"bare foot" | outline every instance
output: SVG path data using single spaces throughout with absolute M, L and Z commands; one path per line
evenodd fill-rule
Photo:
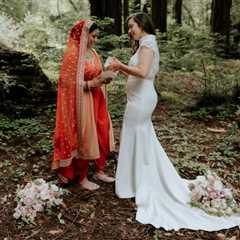
M 97 190 L 100 186 L 90 181 L 86 178 L 85 178 L 80 182 L 80 186 L 85 189 L 92 191 Z
M 115 178 L 111 177 L 107 175 L 103 172 L 97 172 L 96 177 L 98 179 L 102 181 L 107 183 L 111 183 L 115 181 Z

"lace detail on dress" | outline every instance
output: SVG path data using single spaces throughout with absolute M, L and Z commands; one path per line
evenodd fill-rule
M 139 40 L 139 47 L 138 51 L 144 46 L 153 49 L 154 53 L 153 66 L 150 71 L 147 77 L 149 79 L 153 79 L 158 72 L 159 70 L 159 59 L 160 61 L 159 55 L 159 51 L 158 46 L 157 44 L 155 35 L 150 35 L 150 34 L 143 37 Z

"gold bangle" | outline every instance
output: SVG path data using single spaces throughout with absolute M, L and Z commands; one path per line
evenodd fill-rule
M 88 91 L 89 89 L 87 81 L 84 81 L 84 83 L 83 87 L 84 91 Z

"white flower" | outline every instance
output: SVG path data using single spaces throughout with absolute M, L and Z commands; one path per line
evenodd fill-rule
M 215 181 L 213 187 L 214 185 L 214 187 L 217 191 L 221 191 L 223 189 L 223 185 L 221 181 L 220 180 L 216 180 L 218 181 Z
M 44 209 L 42 204 L 41 203 L 37 203 L 33 205 L 33 209 L 38 212 L 44 211 L 42 210 Z
M 222 192 L 224 196 L 226 199 L 231 199 L 232 197 L 232 193 L 230 189 L 229 188 L 225 188 L 225 190 L 224 188 Z
M 33 199 L 32 198 L 27 196 L 27 197 L 24 198 L 23 203 L 28 206 L 31 206 L 33 202 Z

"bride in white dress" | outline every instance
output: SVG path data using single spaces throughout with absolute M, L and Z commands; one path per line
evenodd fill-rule
M 116 176 L 116 194 L 121 198 L 131 198 L 135 197 L 137 207 L 136 220 L 144 224 L 151 224 L 157 228 L 161 227 L 167 230 L 185 228 L 198 230 L 199 229 L 211 231 L 229 228 L 240 225 L 240 216 L 220 217 L 209 215 L 199 208 L 190 207 L 190 192 L 187 185 L 187 181 L 183 179 L 179 176 L 158 140 L 152 124 L 151 117 L 157 103 L 157 95 L 154 86 L 154 79 L 159 70 L 159 52 L 152 25 L 150 20 L 146 14 L 142 13 L 138 13 L 129 17 L 127 21 L 129 30 L 127 31 L 131 37 L 140 43 L 135 53 L 131 58 L 127 66 L 114 57 L 108 69 L 110 69 L 121 72 L 128 76 L 127 85 L 127 102 L 123 122 L 118 162 Z

